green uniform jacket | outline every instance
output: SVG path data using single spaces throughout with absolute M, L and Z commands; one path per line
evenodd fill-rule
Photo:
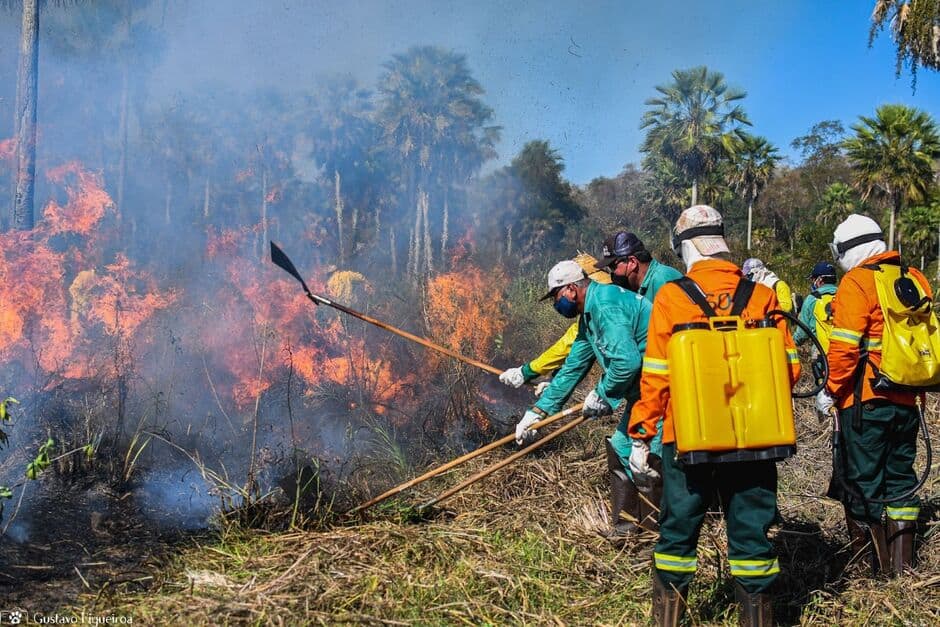
M 664 284 L 682 277 L 682 273 L 670 266 L 662 264 L 653 258 L 650 263 L 643 281 L 638 290 L 638 294 L 644 297 L 651 303 L 653 302 L 656 294 Z
M 536 404 L 538 408 L 550 415 L 558 412 L 597 360 L 605 371 L 595 390 L 614 410 L 626 396 L 636 397 L 636 386 L 646 345 L 648 323 L 651 310 L 650 301 L 631 291 L 612 285 L 603 285 L 592 282 L 587 288 L 584 311 L 580 317 L 578 334 L 564 363 Z
M 814 307 L 817 299 L 811 292 L 804 300 L 800 313 L 799 318 L 806 326 L 812 330 L 814 336 L 817 336 L 816 325 L 816 318 L 814 314 Z M 793 340 L 799 346 L 809 339 L 808 335 L 805 333 L 801 327 L 796 327 L 793 334 Z M 832 284 L 824 284 L 814 291 L 822 295 L 836 293 L 837 286 Z

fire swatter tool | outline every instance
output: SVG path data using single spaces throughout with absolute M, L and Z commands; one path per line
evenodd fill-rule
M 568 431 L 589 419 L 584 416 L 578 417 L 541 438 L 532 444 L 518 451 L 452 487 L 430 500 L 420 505 L 417 509 L 421 512 L 443 501 L 473 484 L 485 478 Z M 581 406 L 574 408 L 579 410 Z
M 446 472 L 457 466 L 497 448 L 510 443 L 515 440 L 515 434 L 511 433 L 506 436 L 439 466 L 434 468 L 415 478 L 398 485 L 350 510 L 348 514 L 355 514 L 375 505 L 405 490 Z M 532 425 L 531 429 L 538 429 L 548 426 L 581 410 L 583 405 L 579 404 L 552 415 Z M 540 440 L 536 444 L 541 447 Z
M 448 348 L 422 337 L 415 335 L 319 295 L 312 293 L 292 262 L 282 250 L 272 241 L 270 245 L 272 262 L 290 274 L 299 281 L 309 299 L 316 304 L 328 306 L 385 330 L 412 341 L 462 362 L 476 367 L 489 373 L 498 375 L 502 373 L 500 369 L 475 359 L 460 354 Z

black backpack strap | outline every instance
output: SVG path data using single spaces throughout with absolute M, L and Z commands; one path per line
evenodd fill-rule
M 717 316 L 716 312 L 708 302 L 698 285 L 690 277 L 684 276 L 671 282 L 682 289 L 690 299 L 694 303 L 700 307 L 704 313 L 706 317 L 711 318 Z
M 741 316 L 751 297 L 755 287 L 755 283 L 749 280 L 743 278 L 739 281 L 732 298 L 732 305 L 729 316 Z
M 817 299 L 817 300 L 822 298 L 822 294 L 817 290 L 813 289 L 810 293 L 813 297 Z

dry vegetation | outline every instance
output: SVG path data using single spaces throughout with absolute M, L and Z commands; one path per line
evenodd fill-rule
M 368 521 L 338 521 L 319 530 L 272 533 L 225 530 L 210 544 L 192 546 L 167 564 L 153 589 L 129 594 L 113 589 L 83 598 L 70 609 L 130 615 L 142 623 L 258 624 L 339 623 L 437 624 L 450 623 L 495 624 L 635 624 L 644 622 L 649 611 L 649 566 L 654 539 L 651 534 L 623 547 L 613 546 L 596 533 L 606 522 L 605 468 L 600 443 L 610 425 L 593 422 L 563 438 L 555 449 L 535 455 L 454 497 L 432 515 L 420 517 L 409 507 L 485 464 L 485 460 L 473 462 L 456 474 L 427 483 L 398 502 L 375 510 Z M 827 432 L 806 406 L 800 411 L 801 447 L 797 458 L 780 466 L 781 523 L 771 531 L 784 569 L 776 605 L 778 619 L 787 624 L 859 624 L 928 625 L 940 623 L 940 556 L 937 537 L 940 484 L 934 476 L 922 493 L 925 501 L 921 522 L 920 566 L 917 573 L 891 580 L 865 578 L 866 569 L 847 550 L 840 505 L 822 497 L 829 475 Z M 733 594 L 725 559 L 725 535 L 719 518 L 707 520 L 699 550 L 700 568 L 691 593 L 691 615 L 698 624 L 734 624 Z M 934 431 L 939 421 L 935 402 L 928 413 Z

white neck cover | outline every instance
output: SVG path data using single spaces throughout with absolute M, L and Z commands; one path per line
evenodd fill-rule
M 883 253 L 887 250 L 886 243 L 882 240 L 877 240 L 856 246 L 848 250 L 837 261 L 838 265 L 846 272 L 854 268 L 870 257 Z
M 688 271 L 697 262 L 711 259 L 711 257 L 701 255 L 691 240 L 683 240 L 680 244 L 681 248 L 680 249 L 682 258 Z

